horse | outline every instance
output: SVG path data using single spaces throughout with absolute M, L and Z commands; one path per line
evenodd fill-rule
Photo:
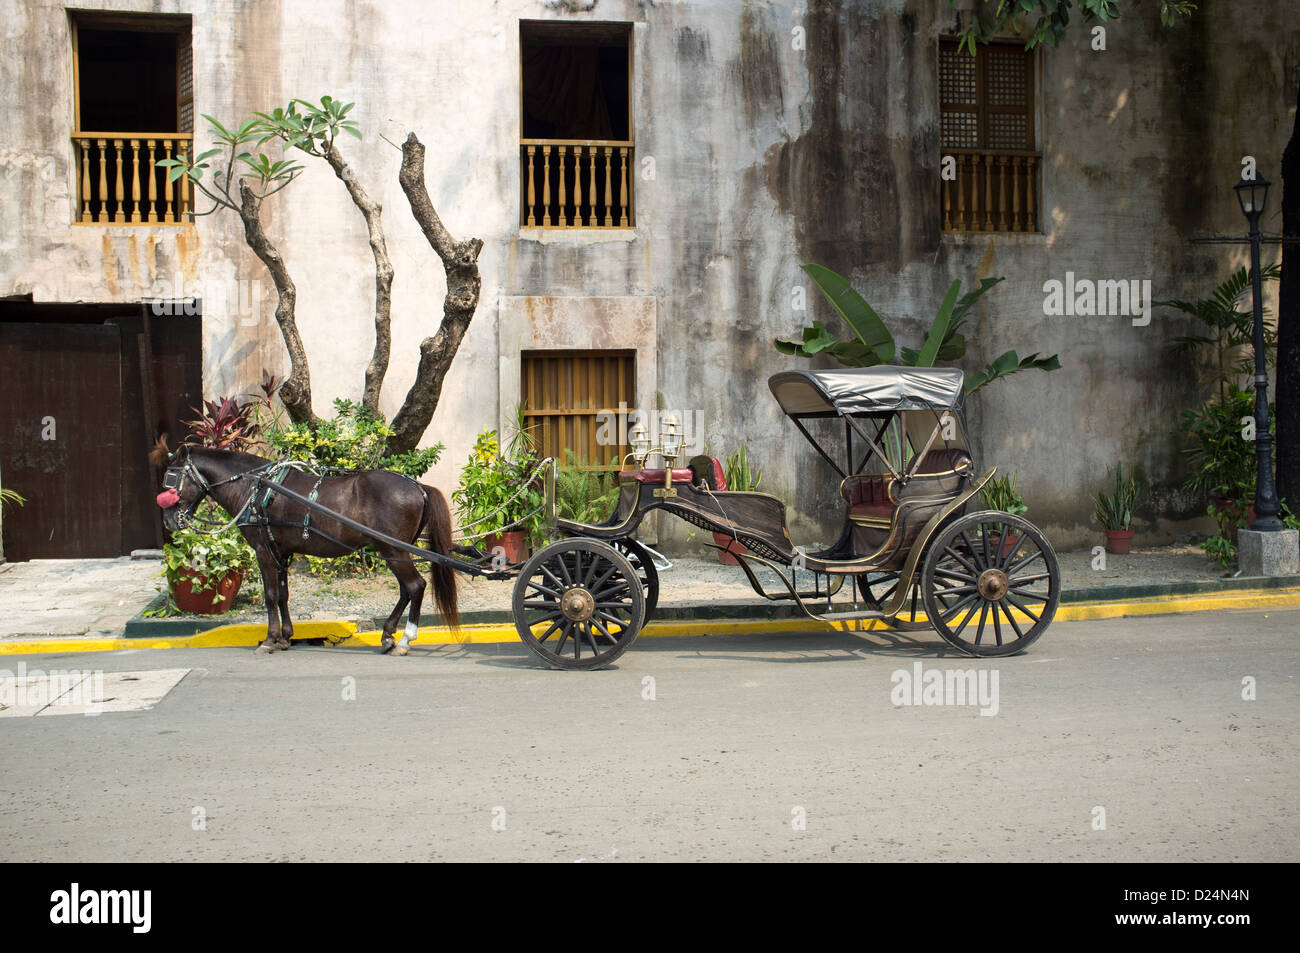
M 295 554 L 335 558 L 371 545 L 396 576 L 402 594 L 383 627 L 380 652 L 404 655 L 416 637 L 426 585 L 410 554 L 369 537 L 274 491 L 273 485 L 255 479 L 275 462 L 249 453 L 183 446 L 169 457 L 165 490 L 158 498 L 165 526 L 171 533 L 193 519 L 196 508 L 205 497 L 213 500 L 239 522 L 239 529 L 256 554 L 263 581 L 268 622 L 267 637 L 256 650 L 259 655 L 290 648 L 293 628 L 288 609 L 288 565 Z M 414 545 L 423 531 L 431 551 L 450 556 L 452 549 L 451 515 L 445 496 L 437 489 L 390 470 L 365 470 L 322 476 L 286 467 L 277 483 L 371 529 Z M 454 630 L 460 628 L 455 570 L 431 561 L 430 578 L 438 610 L 444 622 Z M 400 643 L 393 638 L 399 620 L 409 603 L 409 618 Z

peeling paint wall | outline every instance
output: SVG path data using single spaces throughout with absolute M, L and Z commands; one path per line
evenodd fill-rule
M 1116 459 L 1132 463 L 1154 487 L 1153 500 L 1174 520 L 1195 515 L 1196 503 L 1175 488 L 1183 475 L 1175 436 L 1179 412 L 1198 396 L 1165 344 L 1188 325 L 1158 311 L 1147 328 L 1120 318 L 1062 318 L 1043 315 L 1043 282 L 1064 277 L 1151 279 L 1156 298 L 1201 297 L 1244 258 L 1242 252 L 1191 250 L 1188 235 L 1244 231 L 1230 190 L 1248 153 L 1275 179 L 1300 75 L 1300 30 L 1281 4 L 1206 2 L 1191 23 L 1165 30 L 1148 4 L 1108 27 L 1106 52 L 1093 52 L 1084 28 L 1042 56 L 1043 235 L 964 236 L 941 234 L 936 42 L 955 25 L 947 4 L 893 0 L 691 0 L 502 0 L 479 4 L 342 0 L 78 0 L 78 8 L 192 14 L 196 111 L 228 120 L 302 96 L 353 99 L 365 139 L 343 145 L 370 193 L 381 202 L 393 266 L 393 354 L 383 408 L 393 414 L 412 381 L 420 340 L 438 327 L 444 290 L 442 267 L 415 226 L 397 181 L 398 141 L 413 129 L 426 145 L 429 195 L 454 236 L 484 238 L 482 299 L 426 438 L 449 447 L 431 480 L 452 484 L 477 430 L 500 422 L 498 300 L 503 297 L 653 297 L 657 316 L 657 400 L 666 407 L 699 409 L 711 449 L 722 455 L 745 443 L 764 472 L 763 488 L 789 501 L 795 541 L 830 540 L 838 508 L 833 475 L 779 415 L 764 383 L 772 371 L 803 362 L 777 355 L 770 342 L 817 318 L 846 334 L 797 266 L 815 260 L 849 275 L 902 341 L 916 345 L 951 280 L 1006 275 L 974 317 L 965 367 L 972 371 L 1008 348 L 1061 354 L 1063 371 L 1025 373 L 983 389 L 970 408 L 979 460 L 1017 471 L 1031 515 L 1062 548 L 1096 539 L 1089 500 Z M 0 23 L 0 96 L 18 105 L 0 149 L 0 296 L 31 293 L 37 301 L 141 301 L 160 277 L 206 282 L 262 281 L 256 314 L 205 313 L 204 376 L 210 394 L 247 389 L 262 366 L 284 369 L 270 279 L 244 246 L 235 216 L 218 213 L 187 229 L 74 226 L 71 50 L 63 5 L 27 0 Z M 636 228 L 630 235 L 546 234 L 519 228 L 519 19 L 632 21 Z M 265 221 L 299 288 L 298 311 L 320 413 L 335 396 L 358 398 L 372 343 L 373 270 L 362 219 L 326 165 L 313 161 L 298 183 L 267 202 Z M 1140 530 L 1169 535 L 1149 504 Z M 809 311 L 793 310 L 795 288 L 806 288 Z M 654 179 L 643 178 L 643 159 L 654 159 Z

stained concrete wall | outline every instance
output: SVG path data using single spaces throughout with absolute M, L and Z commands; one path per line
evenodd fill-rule
M 420 339 L 437 327 L 444 288 L 442 269 L 412 221 L 396 179 L 399 139 L 413 129 L 426 144 L 429 194 L 454 236 L 484 238 L 482 299 L 426 438 L 449 446 L 432 479 L 450 485 L 478 429 L 500 423 L 499 297 L 649 297 L 655 300 L 659 406 L 698 409 L 714 451 L 746 443 L 764 471 L 763 488 L 789 500 L 795 541 L 829 538 L 836 479 L 779 416 L 764 383 L 770 372 L 804 362 L 777 355 L 770 343 L 816 317 L 839 326 L 797 266 L 815 260 L 850 275 L 902 341 L 917 343 L 952 278 L 1006 275 L 977 313 L 964 366 L 973 370 L 1008 348 L 1061 354 L 1063 371 L 1023 374 L 988 387 L 971 402 L 978 459 L 1018 471 L 1031 514 L 1061 547 L 1094 540 L 1089 499 L 1115 460 L 1131 462 L 1154 488 L 1138 528 L 1166 536 L 1198 503 L 1176 488 L 1183 475 L 1176 442 L 1177 415 L 1198 393 L 1165 344 L 1188 325 L 1160 311 L 1146 328 L 1120 318 L 1045 317 L 1043 283 L 1052 278 L 1151 279 L 1156 298 L 1203 296 L 1243 256 L 1234 250 L 1191 250 L 1188 235 L 1243 231 L 1230 188 L 1247 153 L 1273 178 L 1291 128 L 1300 34 L 1284 3 L 1206 1 L 1191 22 L 1165 30 L 1148 4 L 1108 27 L 1106 51 L 1093 51 L 1083 28 L 1042 56 L 1043 235 L 957 236 L 941 234 L 936 40 L 952 31 L 955 16 L 944 3 L 816 0 L 806 3 L 727 0 L 502 0 L 489 4 L 281 0 L 81 0 L 80 8 L 193 14 L 196 111 L 228 119 L 322 92 L 354 100 L 365 139 L 343 145 L 371 192 L 381 201 L 394 268 L 392 361 L 383 406 L 391 415 L 412 381 Z M 204 375 L 211 394 L 246 389 L 262 366 L 284 367 L 269 282 L 228 214 L 205 217 L 192 229 L 74 227 L 71 52 L 62 4 L 27 0 L 1 23 L 0 97 L 16 104 L 0 158 L 0 296 L 30 293 L 38 301 L 133 301 L 148 297 L 155 276 L 263 281 L 261 317 L 205 314 Z M 634 23 L 633 124 L 637 158 L 636 229 L 613 236 L 539 234 L 519 227 L 519 19 L 623 20 Z M 362 220 L 327 167 L 313 162 L 299 182 L 267 202 L 266 221 L 299 287 L 298 313 L 321 413 L 335 396 L 358 397 L 372 339 L 373 274 Z M 810 311 L 794 311 L 795 288 L 805 288 Z M 644 158 L 654 159 L 654 179 L 642 178 Z

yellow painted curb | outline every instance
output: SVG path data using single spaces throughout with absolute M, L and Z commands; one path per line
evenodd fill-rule
M 1087 621 L 1126 617 L 1237 609 L 1300 608 L 1300 587 L 1274 590 L 1245 590 L 1208 596 L 1158 597 L 1117 602 L 1076 603 L 1058 607 L 1054 621 Z M 259 624 L 227 625 L 190 636 L 123 638 L 56 637 L 30 640 L 0 640 L 0 655 L 72 653 L 134 649 L 253 647 L 265 638 L 266 626 Z M 641 637 L 676 637 L 831 631 L 866 631 L 889 628 L 880 620 L 822 622 L 809 619 L 719 619 L 715 620 L 651 622 L 642 630 Z M 422 628 L 415 647 L 450 645 L 514 643 L 520 641 L 513 624 L 464 625 L 458 634 L 441 627 Z M 379 646 L 382 632 L 375 630 L 358 632 L 355 623 L 336 621 L 295 623 L 295 640 L 325 638 L 338 645 Z

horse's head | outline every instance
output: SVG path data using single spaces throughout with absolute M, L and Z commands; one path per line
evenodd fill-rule
M 158 495 L 157 502 L 163 509 L 163 525 L 170 532 L 174 532 L 183 527 L 193 515 L 196 508 L 210 490 L 209 483 L 200 472 L 190 454 L 188 447 L 182 446 L 167 459 L 169 465 L 163 477 L 163 492 Z

